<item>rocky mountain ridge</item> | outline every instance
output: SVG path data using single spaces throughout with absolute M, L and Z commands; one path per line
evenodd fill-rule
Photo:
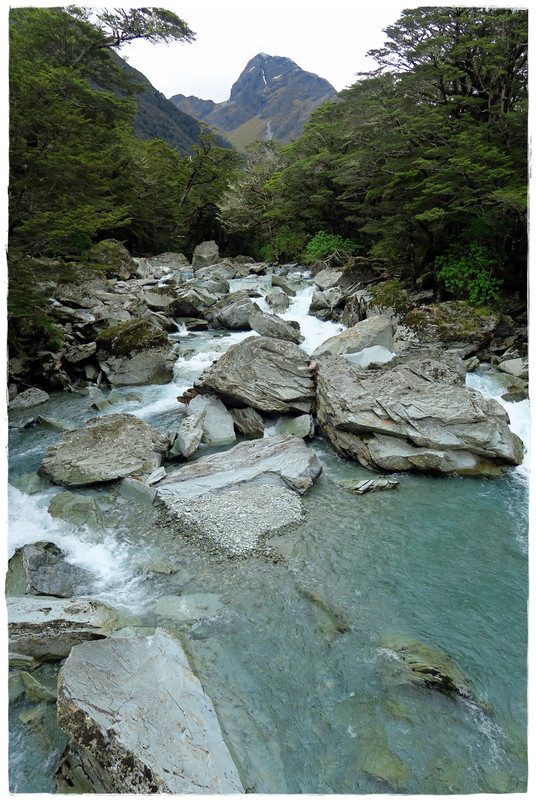
M 260 53 L 250 60 L 232 87 L 229 100 L 219 103 L 177 93 L 169 99 L 177 108 L 218 130 L 239 150 L 253 141 L 275 139 L 283 143 L 287 143 L 301 134 L 303 127 L 315 109 L 335 96 L 335 89 L 328 81 L 313 73 L 305 71 L 289 58 Z

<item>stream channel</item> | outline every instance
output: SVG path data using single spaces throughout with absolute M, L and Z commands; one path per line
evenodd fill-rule
M 178 635 L 218 713 L 224 734 L 248 789 L 261 793 L 395 793 L 428 794 L 526 791 L 526 705 L 528 558 L 528 461 L 495 479 L 398 475 L 398 489 L 359 496 L 333 482 L 372 476 L 357 464 L 343 459 L 319 436 L 308 443 L 322 461 L 323 473 L 304 499 L 304 522 L 269 538 L 271 557 L 231 558 L 206 551 L 162 525 L 155 510 L 122 499 L 115 484 L 78 490 L 96 499 L 105 515 L 106 531 L 102 536 L 51 517 L 46 508 L 59 486 L 29 496 L 10 483 L 25 473 L 34 472 L 59 433 L 39 424 L 27 429 L 11 428 L 9 442 L 9 556 L 26 542 L 53 541 L 69 555 L 66 560 L 90 570 L 94 576 L 92 594 L 120 611 L 126 625 L 150 628 L 162 625 Z M 177 423 L 177 397 L 230 345 L 253 333 L 189 333 L 180 330 L 171 336 L 180 350 L 173 382 L 163 386 L 121 387 L 121 401 L 109 409 L 111 413 L 133 413 L 164 433 Z M 23 724 L 20 716 L 32 706 L 24 697 L 10 706 L 10 791 L 17 793 L 54 791 L 52 776 L 67 739 L 55 724 L 55 705 L 50 702 L 38 725 Z M 393 637 L 420 641 L 446 652 L 473 684 L 486 709 L 463 698 L 421 688 L 407 681 L 389 642 Z M 312 287 L 307 279 L 282 318 L 298 320 L 306 339 L 302 346 L 308 352 L 343 328 L 307 315 Z M 53 393 L 37 413 L 79 425 L 98 413 L 91 406 L 93 389 L 82 393 Z M 483 366 L 467 377 L 468 384 L 497 399 L 505 391 L 496 374 Z M 505 403 L 513 429 L 528 445 L 529 403 Z M 147 571 L 147 565 L 165 555 L 179 567 L 171 576 Z M 192 613 L 176 618 L 162 599 L 181 594 Z M 232 290 L 248 287 L 269 288 L 269 277 L 231 281 Z M 265 437 L 277 433 L 277 418 L 266 420 Z M 125 402 L 129 390 L 139 393 L 142 402 Z M 254 298 L 263 310 L 269 310 L 264 298 Z M 341 633 L 337 615 L 346 620 Z

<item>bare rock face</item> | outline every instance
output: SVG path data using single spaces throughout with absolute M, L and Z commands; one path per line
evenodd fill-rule
M 83 428 L 65 432 L 56 443 L 50 446 L 39 468 L 38 475 L 49 476 L 55 483 L 76 486 L 104 482 L 135 475 L 149 474 L 159 467 L 170 446 L 169 439 L 149 425 L 133 415 L 125 414 L 113 414 L 89 420 Z
M 60 784 L 74 785 L 66 768 L 74 761 L 79 771 L 84 772 L 85 784 L 98 792 L 146 794 L 160 793 L 177 794 L 235 794 L 244 792 L 237 769 L 225 744 L 213 705 L 190 666 L 180 643 L 167 630 L 157 629 L 153 636 L 115 637 L 98 642 L 86 643 L 74 648 L 60 673 L 58 696 L 58 720 L 60 727 L 74 739 L 70 748 L 78 758 L 64 760 L 59 769 Z
M 222 397 L 227 406 L 250 406 L 258 411 L 275 412 L 299 411 L 309 414 L 315 394 L 315 387 L 310 368 L 310 356 L 296 344 L 273 338 L 261 336 L 248 338 L 232 347 L 195 382 L 195 388 L 201 391 L 212 390 Z
M 481 395 L 476 390 L 459 385 L 459 376 L 440 363 L 431 361 L 413 361 L 391 368 L 364 374 L 353 368 L 346 359 L 339 357 L 323 357 L 318 360 L 317 375 L 317 420 L 322 431 L 340 453 L 355 459 L 367 468 L 390 471 L 416 471 L 449 474 L 497 475 L 507 466 L 522 463 L 522 446 L 520 440 L 510 431 L 508 415 L 500 404 Z

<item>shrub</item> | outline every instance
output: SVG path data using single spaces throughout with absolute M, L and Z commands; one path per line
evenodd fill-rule
M 499 298 L 498 290 L 504 281 L 493 273 L 502 271 L 502 265 L 487 249 L 475 243 L 464 247 L 458 245 L 445 254 L 437 257 L 434 263 L 438 279 L 459 299 L 466 299 L 476 305 L 483 305 Z
M 320 231 L 308 242 L 305 248 L 305 259 L 306 263 L 313 263 L 319 260 L 324 260 L 336 257 L 343 259 L 352 255 L 355 249 L 355 243 L 337 234 L 331 234 L 324 231 Z

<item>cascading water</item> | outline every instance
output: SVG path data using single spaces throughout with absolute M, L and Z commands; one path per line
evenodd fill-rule
M 104 512 L 105 530 L 97 532 L 53 519 L 46 509 L 58 486 L 28 496 L 15 486 L 22 474 L 36 470 L 47 448 L 59 435 L 38 425 L 27 430 L 13 429 L 10 441 L 10 554 L 25 542 L 52 540 L 66 552 L 69 561 L 92 571 L 92 594 L 123 611 L 125 623 L 140 626 L 168 625 L 183 640 L 206 692 L 211 696 L 226 735 L 254 790 L 260 793 L 420 793 L 433 794 L 524 791 L 526 776 L 526 639 L 528 460 L 499 479 L 439 478 L 402 474 L 398 491 L 360 497 L 341 488 L 334 480 L 371 476 L 356 463 L 341 459 L 321 438 L 309 443 L 323 463 L 323 473 L 304 500 L 305 524 L 269 538 L 274 559 L 214 557 L 159 526 L 152 509 L 134 509 L 110 486 L 83 490 L 97 501 Z M 224 335 L 212 332 L 188 334 L 183 329 L 172 336 L 180 348 L 172 384 L 137 388 L 141 403 L 119 401 L 109 412 L 131 412 L 164 431 L 177 411 L 177 398 L 223 350 L 252 332 Z M 12 792 L 53 792 L 51 776 L 65 740 L 49 717 L 33 730 L 19 720 L 27 701 L 19 700 L 11 706 L 10 787 Z M 408 684 L 390 642 L 395 637 L 419 640 L 448 653 L 473 684 L 480 704 Z M 282 318 L 299 320 L 307 353 L 342 329 L 338 324 L 321 322 L 307 314 L 312 287 L 301 289 Z M 210 614 L 180 623 L 167 617 L 159 600 L 170 595 L 216 595 L 218 604 Z M 88 397 L 57 395 L 50 398 L 42 413 L 80 425 L 95 413 Z M 516 432 L 528 443 L 529 409 L 527 402 L 505 404 Z M 502 390 L 493 377 L 484 371 L 468 376 L 468 383 L 487 395 L 499 397 Z M 146 566 L 163 554 L 178 566 L 171 575 L 152 573 Z M 264 298 L 255 298 L 264 311 Z

